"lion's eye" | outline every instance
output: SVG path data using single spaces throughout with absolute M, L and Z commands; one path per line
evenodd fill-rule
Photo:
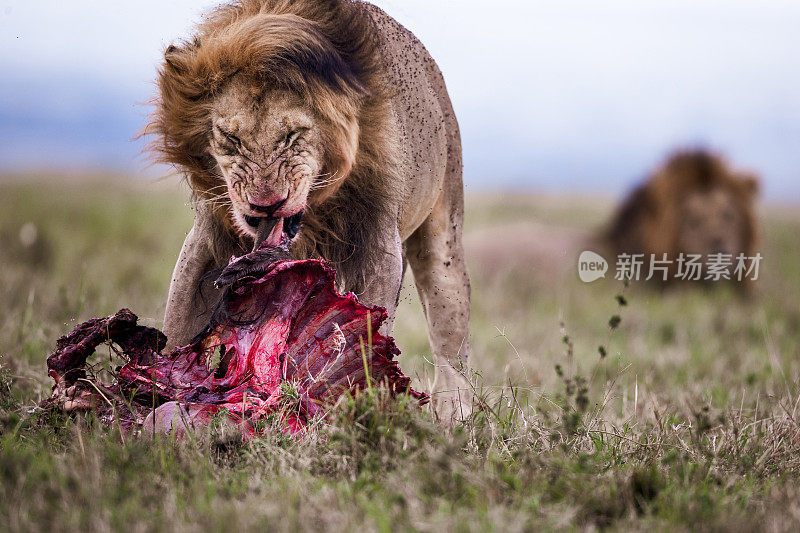
M 306 130 L 305 128 L 299 128 L 288 133 L 284 139 L 283 144 L 287 147 L 292 146 L 300 137 Z
M 224 130 L 218 126 L 215 126 L 221 137 L 229 144 L 229 148 L 233 148 L 235 152 L 236 151 L 240 151 L 242 147 L 242 143 L 240 139 L 236 136 L 228 131 Z
M 225 133 L 225 136 L 229 142 L 235 146 L 236 148 L 240 148 L 242 144 L 240 139 L 234 135 L 233 134 Z

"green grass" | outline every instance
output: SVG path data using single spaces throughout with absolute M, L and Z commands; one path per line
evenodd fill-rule
M 508 233 L 535 221 L 577 231 L 594 229 L 609 215 L 608 201 L 497 194 L 469 196 L 466 243 L 481 230 L 511 243 L 498 260 L 475 246 L 467 249 L 473 284 L 471 361 L 476 370 L 476 410 L 472 419 L 447 434 L 424 413 L 401 402 L 365 395 L 338 405 L 327 428 L 297 443 L 278 434 L 246 443 L 213 428 L 182 442 L 136 439 L 100 427 L 89 417 L 57 416 L 34 408 L 51 391 L 44 364 L 56 338 L 83 320 L 129 307 L 149 325 L 160 326 L 171 269 L 192 218 L 184 192 L 173 186 L 98 179 L 69 184 L 50 180 L 0 184 L 0 523 L 2 530 L 316 529 L 337 530 L 532 530 L 545 529 L 796 530 L 800 522 L 800 387 L 800 257 L 796 249 L 800 220 L 797 210 L 769 210 L 765 215 L 764 269 L 758 298 L 746 301 L 729 289 L 655 292 L 610 281 L 580 284 L 570 261 L 556 278 L 538 274 Z M 401 366 L 426 390 L 433 377 L 424 321 L 409 278 L 394 330 L 402 351 Z M 18 235 L 28 221 L 36 226 L 38 237 L 33 246 L 23 246 Z M 619 314 L 621 324 L 612 331 L 608 320 Z M 623 291 L 628 305 L 621 306 L 615 297 Z

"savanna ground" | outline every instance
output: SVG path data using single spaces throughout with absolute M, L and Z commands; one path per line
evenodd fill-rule
M 149 325 L 159 326 L 173 262 L 193 217 L 178 186 L 98 178 L 67 183 L 44 180 L 0 183 L 0 530 L 324 529 L 329 530 L 463 530 L 616 529 L 795 530 L 800 524 L 800 257 L 800 209 L 771 209 L 766 213 L 761 296 L 749 302 L 728 289 L 656 292 L 607 280 L 588 285 L 578 282 L 572 261 L 557 257 L 575 233 L 597 227 L 609 214 L 609 201 L 519 195 L 470 195 L 465 238 L 473 283 L 471 350 L 477 401 L 472 418 L 448 434 L 425 413 L 402 402 L 364 395 L 337 406 L 327 428 L 296 443 L 276 434 L 246 443 L 218 429 L 182 441 L 139 439 L 97 426 L 91 418 L 56 415 L 35 408 L 51 391 L 44 363 L 57 338 L 81 321 L 129 307 Z M 424 320 L 409 278 L 395 326 L 403 367 L 426 390 L 432 377 Z

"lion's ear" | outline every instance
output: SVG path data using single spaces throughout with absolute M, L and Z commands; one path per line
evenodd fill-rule
M 164 55 L 165 64 L 167 67 L 176 71 L 181 71 L 184 67 L 188 54 L 196 47 L 196 43 L 184 43 L 177 45 L 174 43 L 170 44 L 165 50 Z
M 744 191 L 752 197 L 755 198 L 759 196 L 760 192 L 760 179 L 756 174 L 752 173 L 742 173 L 740 175 L 741 185 Z
M 176 68 L 177 66 L 178 56 L 181 51 L 179 47 L 171 43 L 166 49 L 164 53 L 164 57 L 166 65 L 172 68 Z

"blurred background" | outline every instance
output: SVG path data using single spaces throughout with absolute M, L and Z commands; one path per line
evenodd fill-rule
M 700 145 L 723 151 L 738 165 L 762 172 L 766 200 L 794 204 L 800 197 L 800 66 L 796 56 L 800 18 L 800 3 L 789 0 L 652 0 L 644 3 L 631 0 L 538 2 L 499 0 L 489 4 L 472 0 L 376 0 L 378 4 L 422 39 L 442 68 L 462 128 L 467 189 L 530 189 L 535 191 L 620 195 L 675 146 Z M 188 36 L 203 10 L 219 2 L 202 0 L 144 0 L 121 3 L 93 1 L 0 0 L 0 175 L 30 172 L 107 172 L 150 177 L 166 174 L 165 168 L 150 167 L 141 152 L 145 142 L 132 139 L 145 120 L 154 87 L 152 82 L 163 48 L 174 39 Z

